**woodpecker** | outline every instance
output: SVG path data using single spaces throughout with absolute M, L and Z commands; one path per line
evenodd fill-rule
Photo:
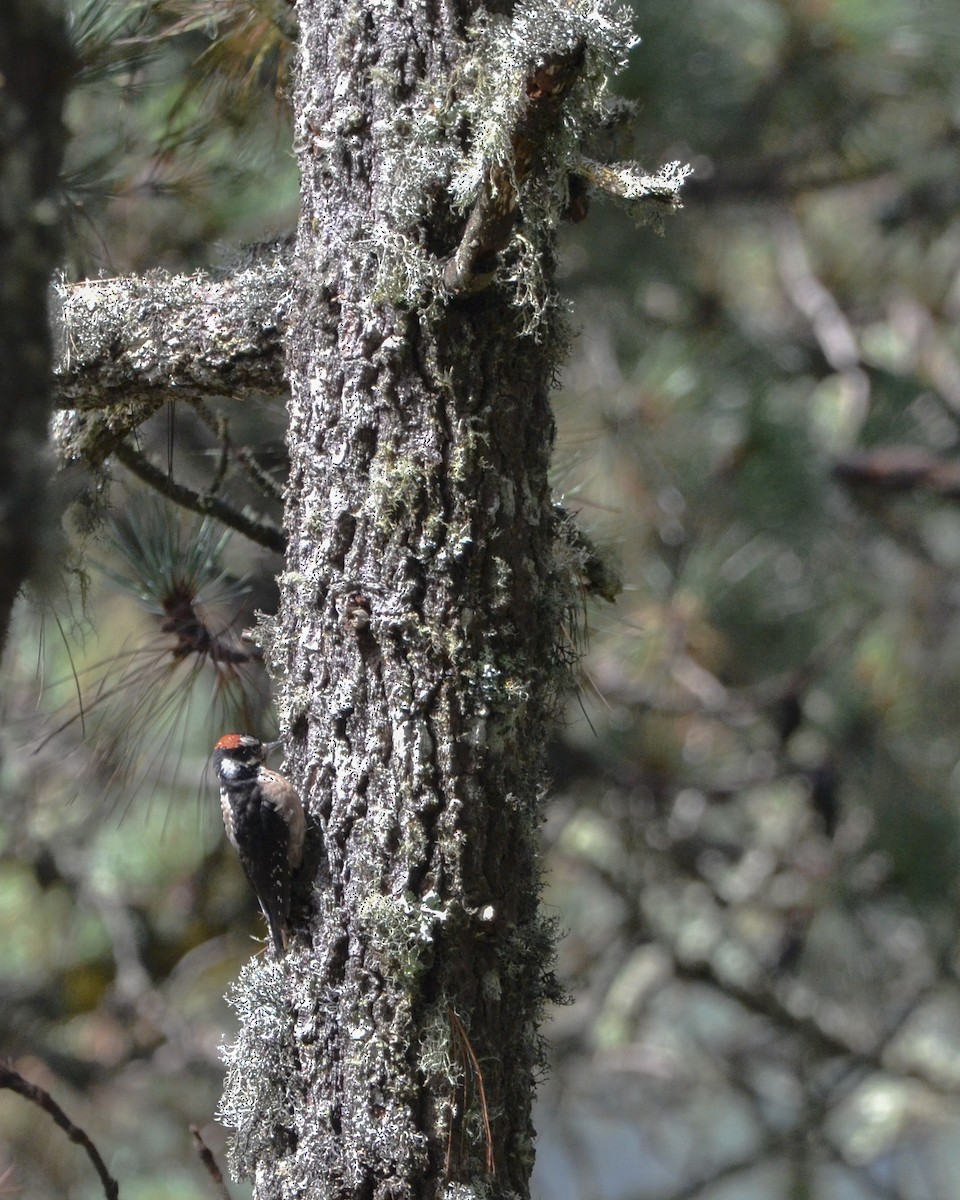
M 228 839 L 237 851 L 244 871 L 256 895 L 268 925 L 277 958 L 282 955 L 288 943 L 291 879 L 301 862 L 305 833 L 305 815 L 300 796 L 287 778 L 263 766 L 264 757 L 281 742 L 263 743 L 251 735 L 231 733 L 221 737 L 214 748 L 213 756 L 219 783 L 222 814 Z

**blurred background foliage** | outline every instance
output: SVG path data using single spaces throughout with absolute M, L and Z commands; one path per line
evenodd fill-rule
M 618 89 L 638 102 L 636 155 L 648 169 L 675 158 L 695 165 L 684 208 L 659 239 L 601 203 L 562 237 L 563 287 L 578 334 L 557 395 L 556 491 L 624 580 L 616 603 L 592 602 L 580 688 L 553 748 L 545 835 L 547 904 L 565 930 L 557 965 L 573 1003 L 551 1015 L 552 1072 L 541 1088 L 536 1194 L 558 1200 L 680 1200 L 684 1197 L 948 1200 L 960 1194 L 960 989 L 957 978 L 960 608 L 960 33 L 955 0 L 688 0 L 633 0 L 642 43 Z M 111 521 L 99 534 L 75 532 L 76 562 L 57 595 L 25 607 L 5 668 L 0 880 L 0 1047 L 27 1076 L 46 1086 L 97 1141 L 128 1197 L 193 1199 L 212 1194 L 186 1134 L 193 1121 L 218 1153 L 225 1139 L 214 1118 L 231 1015 L 221 996 L 260 933 L 253 900 L 225 846 L 205 758 L 216 735 L 234 721 L 273 734 L 261 667 L 242 634 L 272 603 L 276 558 L 174 511 L 118 472 Z M 74 139 L 65 184 L 70 276 L 220 264 L 244 242 L 274 238 L 296 224 L 296 181 L 285 98 L 293 10 L 284 0 L 71 0 L 85 65 L 68 112 Z M 140 432 L 141 451 L 198 490 L 214 486 L 236 507 L 278 522 L 279 502 L 262 480 L 282 481 L 283 405 L 172 407 Z M 18 1098 L 0 1093 L 0 1179 L 33 1198 L 99 1195 L 86 1163 Z M 146 579 L 124 550 L 131 539 L 168 563 Z

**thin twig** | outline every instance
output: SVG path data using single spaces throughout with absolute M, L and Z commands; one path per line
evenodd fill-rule
M 217 493 L 225 480 L 229 467 L 230 446 L 228 436 L 228 423 L 225 415 L 221 414 L 217 422 L 218 427 L 217 434 L 221 444 L 219 459 L 213 480 L 208 490 L 211 497 Z
M 263 493 L 280 502 L 284 499 L 283 487 L 276 482 L 268 472 L 261 467 L 249 449 L 232 443 L 229 437 L 229 426 L 225 418 L 215 415 L 203 400 L 195 400 L 193 404 L 194 410 L 210 431 L 224 442 L 233 456 L 246 472 L 251 480 Z
M 107 1200 L 119 1200 L 119 1187 L 117 1181 L 109 1174 L 103 1159 L 93 1142 L 85 1132 L 71 1121 L 47 1091 L 38 1085 L 31 1083 L 10 1067 L 0 1066 L 0 1087 L 16 1092 L 48 1113 L 54 1121 L 67 1135 L 71 1141 L 83 1147 L 100 1178 Z
M 253 520 L 215 497 L 202 494 L 173 480 L 127 443 L 120 442 L 114 452 L 118 460 L 129 470 L 146 483 L 175 503 L 196 513 L 211 516 L 240 533 L 251 541 L 279 554 L 284 554 L 286 547 L 286 537 L 283 531 L 272 525 Z
M 201 1162 L 212 1180 L 221 1200 L 230 1200 L 230 1196 L 224 1181 L 222 1173 L 211 1150 L 207 1147 L 196 1124 L 191 1124 L 189 1128 L 194 1144 Z

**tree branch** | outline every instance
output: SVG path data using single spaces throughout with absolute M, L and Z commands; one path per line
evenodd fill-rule
M 236 510 L 215 496 L 201 494 L 174 480 L 125 442 L 119 442 L 114 451 L 115 457 L 131 472 L 173 502 L 198 514 L 211 516 L 240 533 L 253 542 L 279 554 L 283 554 L 286 547 L 286 537 L 283 531 L 272 525 L 257 521 Z
M 221 1200 L 230 1200 L 230 1196 L 223 1179 L 222 1173 L 211 1150 L 207 1146 L 203 1139 L 199 1129 L 195 1124 L 191 1124 L 189 1128 L 195 1148 L 202 1164 L 210 1177 Z
M 542 157 L 544 140 L 559 121 L 561 102 L 572 86 L 584 62 L 585 44 L 581 39 L 564 53 L 551 56 L 532 70 L 526 81 L 511 139 L 511 161 L 490 163 L 456 251 L 446 264 L 443 273 L 444 286 L 454 295 L 484 290 L 494 278 L 496 255 L 507 246 L 517 217 L 520 188 Z
M 60 409 L 95 410 L 136 403 L 155 407 L 172 398 L 207 398 L 213 395 L 241 396 L 254 392 L 278 395 L 286 390 L 282 344 L 289 298 L 289 248 L 283 242 L 264 249 L 255 249 L 247 261 L 225 272 L 173 275 L 158 270 L 142 276 L 107 278 L 54 286 L 54 333 L 57 340 L 55 402 Z
M 12 1068 L 0 1066 L 0 1089 L 9 1089 L 19 1094 L 48 1113 L 59 1127 L 66 1133 L 70 1140 L 84 1149 L 100 1178 L 107 1200 L 119 1200 L 119 1187 L 117 1181 L 111 1176 L 98 1150 L 85 1131 L 73 1123 L 45 1089 L 28 1081 Z
M 234 445 L 230 440 L 229 428 L 224 418 L 212 412 L 210 406 L 198 400 L 193 407 L 199 418 L 220 441 L 223 455 L 234 458 L 246 472 L 250 480 L 264 495 L 282 503 L 284 498 L 284 487 L 260 465 L 248 447 Z

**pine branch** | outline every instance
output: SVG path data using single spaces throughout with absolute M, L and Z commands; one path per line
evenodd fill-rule
M 214 496 L 205 495 L 177 482 L 125 442 L 120 442 L 114 450 L 115 457 L 133 474 L 175 503 L 198 514 L 211 516 L 240 533 L 251 541 L 279 554 L 285 553 L 286 539 L 284 532 L 270 524 L 254 520 Z

